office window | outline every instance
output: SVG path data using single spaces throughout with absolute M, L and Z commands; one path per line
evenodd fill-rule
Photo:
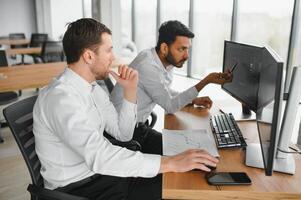
M 291 28 L 291 23 L 294 0 L 253 0 L 251 1 L 238 1 L 237 28 L 237 36 L 236 41 L 246 43 L 262 46 L 263 45 L 268 45 L 274 49 L 279 55 L 286 64 L 288 49 L 290 32 Z
M 121 26 L 122 37 L 124 37 L 130 40 L 132 40 L 132 0 L 122 0 L 121 2 L 120 0 L 121 10 L 121 20 L 122 28 Z
M 166 21 L 171 20 L 177 20 L 181 22 L 187 26 L 188 28 L 189 26 L 189 13 L 190 1 L 188 0 L 160 0 L 160 24 Z M 175 68 L 175 72 L 180 74 L 187 75 L 187 61 L 182 68 Z
M 199 78 L 205 76 L 209 73 L 213 71 L 221 71 L 222 68 L 223 58 L 224 40 L 230 40 L 233 0 L 195 0 L 193 8 L 193 31 L 195 34 L 195 38 L 193 39 L 192 50 L 192 60 L 191 67 L 192 77 Z
M 150 48 L 155 46 L 156 42 L 156 36 L 157 32 L 156 28 L 157 8 L 157 1 L 152 0 L 133 0 L 134 2 L 134 17 L 135 15 L 134 24 L 135 22 L 134 28 L 135 34 L 134 42 L 136 43 L 138 52 L 139 52 L 147 48 Z

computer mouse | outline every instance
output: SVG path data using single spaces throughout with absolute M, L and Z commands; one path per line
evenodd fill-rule
M 204 165 L 212 171 L 216 170 L 216 166 L 214 166 Z
M 214 167 L 215 166 L 204 165 L 212 171 L 215 171 L 216 170 L 216 166 Z M 191 170 L 194 171 L 202 171 L 204 170 L 196 169 Z

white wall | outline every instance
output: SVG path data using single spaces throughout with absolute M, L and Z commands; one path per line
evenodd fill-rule
M 51 3 L 51 11 L 52 31 L 52 37 L 55 39 L 59 39 L 59 37 L 65 33 L 66 29 L 66 24 L 74 21 L 83 17 L 83 11 L 82 0 L 59 0 L 53 1 L 53 0 L 49 3 Z
M 101 6 L 100 11 L 101 17 L 100 21 L 104 24 L 109 28 L 111 29 L 112 33 L 113 44 L 114 50 L 115 55 L 120 55 L 121 51 L 121 13 L 120 15 L 121 10 L 121 6 L 120 1 L 122 0 L 100 0 L 101 2 Z
M 83 17 L 83 0 L 36 0 L 37 15 L 38 27 L 39 32 L 43 32 L 48 33 L 49 38 L 55 40 L 59 40 L 61 36 L 65 33 L 66 29 L 66 24 L 74 21 Z
M 33 0 L 0 0 L 0 36 L 5 36 L 9 34 L 10 33 L 22 32 L 26 34 L 26 37 L 30 39 L 31 33 L 36 32 L 36 28 L 35 7 L 35 1 Z

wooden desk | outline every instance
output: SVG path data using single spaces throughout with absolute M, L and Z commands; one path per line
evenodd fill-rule
M 29 40 L 25 39 L 0 39 L 0 45 L 18 45 L 29 44 L 30 42 Z
M 40 64 L 24 65 L 12 66 L 4 67 L 0 67 L 0 92 L 19 90 L 31 88 L 37 88 L 42 87 L 48 84 L 51 80 L 62 72 L 67 65 L 67 62 L 57 62 L 53 63 Z M 126 62 L 124 58 L 118 57 L 112 62 L 112 68 L 117 66 Z
M 20 48 L 8 49 L 4 50 L 6 51 L 6 54 L 7 56 L 21 54 L 41 54 L 42 48 L 40 47 L 30 47 L 28 48 Z
M 0 78 L 0 92 L 18 90 L 32 88 L 37 88 L 42 87 L 46 85 L 55 77 L 62 72 L 67 65 L 65 62 L 60 62 L 56 63 L 38 64 L 26 65 L 22 65 L 10 67 L 0 67 L 0 74 L 2 74 L 2 78 Z
M 252 185 L 246 186 L 214 186 L 208 185 L 205 179 L 205 173 L 203 172 L 196 171 L 184 173 L 167 173 L 163 175 L 163 184 L 162 199 L 212 199 L 216 200 L 251 199 L 301 199 L 301 160 L 300 156 L 296 156 L 296 167 L 297 171 L 294 176 L 275 172 L 274 171 L 273 176 L 265 176 L 264 170 L 245 166 L 244 162 L 245 156 L 245 151 L 241 149 L 224 149 L 219 150 L 220 156 L 220 161 L 217 167 L 217 171 L 244 171 L 249 175 L 252 181 Z M 209 114 L 206 110 L 189 106 L 184 108 L 180 111 L 173 115 L 165 115 L 165 129 L 201 129 L 200 120 L 209 120 Z M 244 135 L 247 139 L 247 143 L 252 142 L 258 142 L 256 122 L 240 122 L 239 126 Z M 215 107 L 209 112 L 214 113 L 219 112 Z

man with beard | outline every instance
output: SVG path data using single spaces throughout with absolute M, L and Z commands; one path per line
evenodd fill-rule
M 133 60 L 130 66 L 138 71 L 139 75 L 139 79 L 137 96 L 138 124 L 136 130 L 145 129 L 149 130 L 144 132 L 148 135 L 141 135 L 141 131 L 139 131 L 140 135 L 138 135 L 138 131 L 135 131 L 134 138 L 140 142 L 154 143 L 153 144 L 152 148 L 157 148 L 154 141 L 160 140 L 161 134 L 147 127 L 148 122 L 147 120 L 156 104 L 160 105 L 167 113 L 174 113 L 188 104 L 191 103 L 211 109 L 212 103 L 209 97 L 198 97 L 198 92 L 204 88 L 208 83 L 223 84 L 232 80 L 230 72 L 226 73 L 211 73 L 194 86 L 180 93 L 175 91 L 170 88 L 173 77 L 173 67 L 181 68 L 185 62 L 189 57 L 189 49 L 191 45 L 191 40 L 195 36 L 185 25 L 178 21 L 168 21 L 163 23 L 159 29 L 159 36 L 157 44 L 155 48 L 144 50 Z M 123 90 L 121 86 L 117 83 L 112 92 L 111 99 L 118 112 L 119 111 L 122 103 Z

